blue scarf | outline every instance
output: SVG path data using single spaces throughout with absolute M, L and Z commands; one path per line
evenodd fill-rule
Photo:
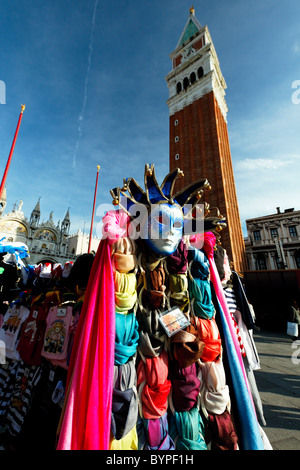
M 116 320 L 116 326 L 115 349 L 115 365 L 119 365 L 124 364 L 134 355 L 137 349 L 139 338 L 138 327 L 138 323 L 134 313 L 123 314 L 115 312 Z
M 194 299 L 193 306 L 195 315 L 201 318 L 206 319 L 211 319 L 214 314 L 214 306 L 212 302 L 211 290 L 209 281 L 205 280 L 202 280 L 198 278 L 189 279 L 189 289 L 190 299 Z
M 211 290 L 209 278 L 209 260 L 203 251 L 192 249 L 191 253 L 193 260 L 190 268 L 190 272 L 193 279 L 189 278 L 189 290 L 190 298 L 194 299 L 193 306 L 195 315 L 204 319 L 211 319 L 214 314 L 214 307 L 212 301 Z

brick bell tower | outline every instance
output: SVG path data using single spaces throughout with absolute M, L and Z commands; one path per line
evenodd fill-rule
M 202 27 L 195 15 L 195 11 L 191 7 L 189 16 L 176 48 L 170 55 L 172 63 L 172 71 L 167 75 L 166 79 L 169 91 L 169 98 L 167 102 L 169 108 L 170 160 L 170 170 L 179 167 L 184 173 L 184 178 L 177 182 L 176 191 L 198 179 L 207 178 L 212 188 L 210 192 L 205 192 L 205 200 L 210 204 L 210 208 L 218 207 L 222 215 L 226 217 L 227 225 L 221 232 L 221 242 L 231 260 L 234 264 L 234 271 L 243 272 L 246 268 L 245 248 L 239 213 L 232 165 L 227 126 L 227 106 L 225 100 L 226 83 L 222 74 L 216 52 L 207 26 Z

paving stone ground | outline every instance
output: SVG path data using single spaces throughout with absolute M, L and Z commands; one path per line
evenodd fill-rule
M 284 333 L 261 331 L 254 334 L 255 343 L 259 356 L 261 365 L 261 369 L 255 372 L 256 381 L 262 402 L 266 424 L 264 430 L 274 450 L 300 450 L 300 340 L 294 341 Z

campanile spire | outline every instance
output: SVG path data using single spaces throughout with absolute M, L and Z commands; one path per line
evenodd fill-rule
M 179 167 L 184 172 L 184 178 L 177 183 L 179 188 L 184 186 L 204 177 L 208 180 L 212 188 L 208 201 L 211 208 L 218 207 L 222 215 L 226 217 L 228 227 L 222 231 L 222 245 L 227 251 L 229 258 L 233 261 L 235 270 L 243 272 L 246 268 L 245 249 L 240 220 L 232 164 L 227 125 L 227 118 L 228 110 L 225 98 L 226 83 L 222 74 L 218 58 L 207 26 L 202 26 L 196 17 L 194 8 L 191 7 L 187 21 L 175 49 L 170 55 L 172 68 L 166 79 L 169 92 L 169 98 L 167 102 L 169 110 L 169 134 L 170 138 L 169 149 L 169 158 L 170 170 Z

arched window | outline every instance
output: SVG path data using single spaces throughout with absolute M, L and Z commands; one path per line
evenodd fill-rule
M 176 87 L 177 89 L 177 94 L 179 94 L 182 90 L 182 86 L 181 82 L 178 82 Z
M 196 82 L 196 76 L 195 72 L 192 72 L 190 76 L 190 83 L 192 84 Z
M 189 81 L 188 77 L 185 77 L 183 81 L 183 86 L 185 91 L 187 89 L 189 85 Z
M 204 71 L 202 67 L 199 67 L 197 73 L 199 79 L 203 77 L 204 73 Z

